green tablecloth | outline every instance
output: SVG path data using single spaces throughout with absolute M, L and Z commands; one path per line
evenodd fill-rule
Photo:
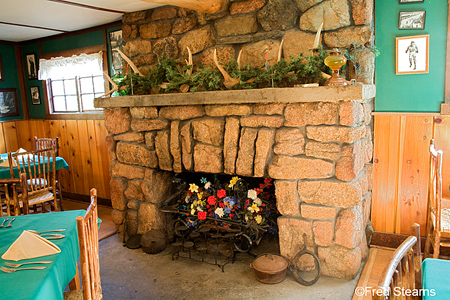
M 65 160 L 61 157 L 56 157 L 56 170 L 58 170 L 64 168 L 68 170 L 69 170 L 69 166 Z M 10 168 L 8 167 L 0 167 L 0 179 L 4 179 L 11 178 L 10 172 Z M 6 160 L 8 159 L 8 154 L 4 153 L 0 155 L 1 159 Z M 19 179 L 19 174 L 17 168 L 15 168 L 15 177 Z M 52 163 L 50 163 L 51 167 L 52 169 Z
M 438 259 L 426 258 L 422 264 L 422 285 L 424 290 L 423 293 L 423 300 L 450 300 L 450 261 L 446 260 Z
M 55 229 L 67 229 L 63 233 L 66 238 L 50 240 L 61 249 L 61 253 L 53 255 L 21 261 L 22 262 L 28 261 L 51 260 L 55 262 L 47 265 L 47 268 L 42 270 L 27 270 L 11 273 L 5 273 L 0 271 L 0 299 L 15 300 L 23 299 L 30 300 L 59 300 L 63 299 L 63 292 L 68 283 L 72 280 L 76 273 L 76 266 L 79 256 L 79 249 L 76 225 L 76 217 L 84 215 L 86 210 L 77 210 L 75 211 L 69 211 L 21 216 L 17 216 L 11 228 L 0 228 L 0 256 L 7 251 L 10 246 L 19 236 L 24 230 L 28 229 L 40 231 Z M 4 266 L 4 260 L 0 259 L 0 265 Z M 0 223 L 3 222 L 4 217 L 0 219 Z

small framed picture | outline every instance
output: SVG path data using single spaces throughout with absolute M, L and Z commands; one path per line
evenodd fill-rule
M 37 70 L 38 70 L 37 63 L 36 54 L 27 54 L 26 57 L 27 69 L 28 75 L 28 79 L 30 80 L 34 80 L 38 79 Z
M 35 86 L 34 87 L 30 87 L 30 91 L 32 102 L 33 105 L 37 105 L 41 104 L 40 96 L 39 91 L 39 87 Z
M 15 88 L 4 88 L 0 89 L 0 117 L 20 116 L 20 111 L 18 99 L 17 89 Z
M 418 36 L 396 37 L 396 75 L 407 74 L 412 74 L 429 73 L 429 35 L 416 35 Z
M 403 11 L 399 13 L 399 22 L 398 29 L 424 29 L 425 25 L 425 16 L 426 12 L 424 11 Z
M 399 0 L 399 4 L 415 3 L 421 3 L 425 1 L 423 0 Z
M 4 73 L 2 63 L 2 58 L 0 53 L 0 81 L 4 81 Z
M 118 30 L 109 33 L 109 39 L 111 55 L 112 63 L 113 75 L 118 72 L 122 73 L 123 65 L 123 59 L 120 55 L 117 50 L 124 51 L 124 40 L 122 36 L 122 30 Z

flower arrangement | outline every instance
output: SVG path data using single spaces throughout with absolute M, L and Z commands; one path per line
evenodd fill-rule
M 216 176 L 214 182 L 208 181 L 204 176 L 200 181 L 200 186 L 194 183 L 190 183 L 188 188 L 179 204 L 179 210 L 185 214 L 187 226 L 193 226 L 197 227 L 208 220 L 214 221 L 221 226 L 228 227 L 234 224 L 243 223 L 247 225 L 254 225 L 262 227 L 271 226 L 277 213 L 272 186 L 273 186 L 272 179 L 267 178 L 255 188 L 248 188 L 247 183 L 235 175 L 228 183 L 221 184 Z

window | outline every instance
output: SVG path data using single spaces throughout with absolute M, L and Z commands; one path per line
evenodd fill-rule
M 49 100 L 50 113 L 74 113 L 91 112 L 101 110 L 94 108 L 94 98 L 98 97 L 105 94 L 105 82 L 103 76 L 103 71 L 102 52 L 89 55 L 83 54 L 66 58 L 53 58 L 49 60 L 40 59 L 39 79 L 43 80 L 47 80 L 47 85 Z

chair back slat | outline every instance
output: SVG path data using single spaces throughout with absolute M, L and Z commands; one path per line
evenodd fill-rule
M 2 214 L 5 210 L 7 216 L 16 215 L 20 215 L 20 205 L 19 201 L 22 201 L 24 208 L 23 213 L 26 214 L 28 213 L 28 196 L 27 189 L 28 189 L 26 176 L 22 175 L 20 178 L 6 179 L 0 179 L 0 191 L 3 191 L 4 197 L 0 197 L 0 206 Z
M 54 138 L 56 139 L 48 138 L 39 138 L 35 136 L 34 138 L 35 144 L 35 150 L 38 150 L 50 148 L 53 146 L 55 146 L 55 155 L 58 156 L 59 156 L 59 137 Z

